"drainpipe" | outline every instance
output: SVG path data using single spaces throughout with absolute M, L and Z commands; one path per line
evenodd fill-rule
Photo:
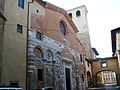
M 2 43 L 1 48 L 1 49 L 0 53 L 1 51 L 0 56 L 0 63 L 1 61 L 0 66 L 0 85 L 1 83 L 1 76 L 2 70 L 3 58 L 3 47 L 4 35 L 5 22 L 8 20 L 0 13 L 0 17 L 4 19 L 0 19 L 0 22 L 3 22 L 1 23 L 0 24 L 1 26 L 2 24 L 2 28 L 0 32 L 2 35 L 1 36 L 2 40 L 0 42 Z
M 27 13 L 27 35 L 26 48 L 26 90 L 30 89 L 28 87 L 28 45 L 29 33 L 29 20 L 30 8 L 30 4 L 31 4 L 35 1 L 33 0 L 30 2 L 28 2 Z

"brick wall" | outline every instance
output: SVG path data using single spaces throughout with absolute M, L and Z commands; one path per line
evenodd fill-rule
M 32 15 L 32 21 L 33 21 L 32 23 L 32 27 L 36 28 L 37 31 L 41 32 L 46 36 L 50 37 L 50 38 L 54 39 L 54 40 L 64 44 L 66 44 L 73 49 L 80 53 L 84 53 L 84 51 L 82 45 L 76 38 L 76 33 L 74 29 L 70 24 L 68 20 L 66 19 L 64 15 L 58 12 L 52 11 L 54 10 L 46 9 L 45 16 L 39 16 L 35 14 Z M 59 22 L 62 20 L 65 22 L 67 31 L 67 35 L 65 37 L 60 31 Z

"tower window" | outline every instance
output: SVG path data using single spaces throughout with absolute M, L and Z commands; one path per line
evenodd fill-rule
M 19 87 L 19 81 L 11 81 L 9 82 L 11 87 Z
M 72 19 L 72 13 L 69 13 L 69 15 Z
M 79 10 L 77 11 L 76 12 L 76 16 L 80 16 L 81 14 Z

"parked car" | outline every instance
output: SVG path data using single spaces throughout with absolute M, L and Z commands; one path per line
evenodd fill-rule
M 18 88 L 14 87 L 16 88 L 12 87 L 0 87 L 0 90 L 23 90 L 22 88 Z

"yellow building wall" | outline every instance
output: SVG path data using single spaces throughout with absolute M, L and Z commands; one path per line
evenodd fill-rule
M 10 86 L 10 82 L 18 82 L 20 87 L 21 87 L 25 90 L 26 90 L 26 52 L 27 32 L 27 0 L 25 0 L 24 9 L 18 7 L 18 0 L 6 0 L 5 2 L 4 15 L 5 15 L 7 20 L 5 24 L 4 33 L 3 50 L 3 58 L 2 69 L 1 82 L 1 86 L 4 85 L 8 86 L 9 84 Z M 22 34 L 17 32 L 16 33 L 17 25 L 18 24 L 19 24 L 23 26 L 23 32 Z

